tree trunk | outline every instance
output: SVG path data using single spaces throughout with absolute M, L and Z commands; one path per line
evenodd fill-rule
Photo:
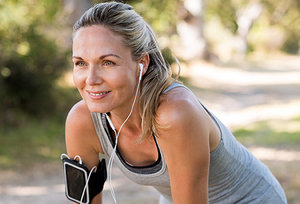
M 60 35 L 59 37 L 62 45 L 67 48 L 71 47 L 72 43 L 72 29 L 75 22 L 80 18 L 82 14 L 92 6 L 92 0 L 64 0 L 63 3 L 63 11 L 62 20 L 65 27 L 64 29 L 60 31 Z
M 204 34 L 204 21 L 203 19 L 205 7 L 205 0 L 186 0 L 182 6 L 180 16 L 182 20 L 180 20 L 177 26 L 177 31 L 180 37 L 184 52 L 180 53 L 185 59 L 192 59 L 207 58 L 207 43 Z
M 67 14 L 66 22 L 70 25 L 72 25 L 80 18 L 82 14 L 92 6 L 92 0 L 64 0 L 64 12 L 66 16 Z
M 248 49 L 248 44 L 247 37 L 254 22 L 260 15 L 262 11 L 262 7 L 260 3 L 249 3 L 246 7 L 246 8 L 237 12 L 237 21 L 238 27 L 237 34 L 237 45 L 236 49 L 238 54 L 243 58 L 246 54 Z

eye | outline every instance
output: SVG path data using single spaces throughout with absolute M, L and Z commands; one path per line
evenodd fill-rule
M 109 60 L 105 60 L 104 62 L 103 60 L 103 65 L 106 66 L 111 66 L 115 65 L 115 63 Z
M 87 65 L 86 64 L 84 61 L 79 61 L 75 63 L 75 66 L 83 67 Z

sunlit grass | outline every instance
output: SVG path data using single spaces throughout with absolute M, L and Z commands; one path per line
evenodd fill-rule
M 243 127 L 238 128 L 234 130 L 234 134 L 239 141 L 247 145 L 260 145 L 265 146 L 288 147 L 299 147 L 300 143 L 300 117 L 296 117 L 289 120 L 271 120 L 259 122 L 253 124 L 249 126 Z
M 12 168 L 28 166 L 30 166 L 33 164 L 41 162 L 54 162 L 59 161 L 59 157 L 61 153 L 65 151 L 64 132 L 64 121 L 57 119 L 51 119 L 40 121 L 31 119 L 19 127 L 14 129 L 0 130 L 0 169 Z

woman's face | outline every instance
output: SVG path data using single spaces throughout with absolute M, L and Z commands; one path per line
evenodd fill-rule
M 109 112 L 115 109 L 126 108 L 129 110 L 134 97 L 138 79 L 138 63 L 132 59 L 131 50 L 122 43 L 122 37 L 114 33 L 104 26 L 98 25 L 92 25 L 94 26 L 82 27 L 74 34 L 73 43 L 73 57 L 72 57 L 74 65 L 73 74 L 73 80 L 83 99 L 91 112 Z

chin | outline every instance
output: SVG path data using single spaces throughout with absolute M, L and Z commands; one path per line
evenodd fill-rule
M 86 103 L 89 111 L 92 112 L 101 113 L 105 113 L 110 112 L 110 109 L 107 107 L 105 107 L 101 104 L 99 104 L 91 103 L 88 102 Z

